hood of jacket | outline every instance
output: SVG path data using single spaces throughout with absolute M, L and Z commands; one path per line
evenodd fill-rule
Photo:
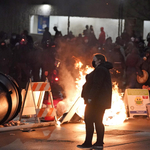
M 113 68 L 113 64 L 110 62 L 107 61 L 102 63 L 97 67 L 102 66 L 108 69 L 112 69 Z

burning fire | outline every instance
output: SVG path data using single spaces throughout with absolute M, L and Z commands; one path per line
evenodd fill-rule
M 86 81 L 85 77 L 86 75 L 87 74 L 93 71 L 93 68 L 92 68 L 88 66 L 87 66 L 84 68 L 82 68 L 83 64 L 79 61 L 80 62 L 76 62 L 75 66 L 76 70 L 78 67 L 79 71 L 79 76 L 80 77 L 76 78 L 76 83 L 75 81 L 78 95 L 81 95 L 82 87 Z M 78 108 L 77 111 L 76 111 L 79 116 L 84 117 L 84 112 L 85 108 L 84 99 L 82 98 L 79 98 L 83 100 L 80 100 L 80 103 Z
M 113 82 L 112 97 L 112 102 L 111 109 L 107 109 L 105 112 L 103 120 L 103 123 L 106 125 L 114 125 L 123 123 L 127 116 L 126 115 L 126 111 L 124 103 L 122 99 L 122 93 L 119 93 L 118 90 L 118 84 L 115 82 Z
M 124 103 L 122 99 L 122 93 L 119 93 L 118 90 L 118 86 L 116 82 L 113 82 L 112 97 L 112 104 L 111 109 L 107 109 L 105 112 L 103 120 L 103 123 L 106 125 L 114 125 L 123 123 L 126 118 L 126 111 Z M 80 95 L 81 95 L 81 92 L 83 84 L 86 82 L 85 78 L 86 74 L 90 73 L 94 69 L 88 66 L 87 65 L 84 69 L 83 66 L 83 65 L 79 60 L 77 63 L 76 61 L 75 67 L 79 69 L 79 76 L 80 77 L 76 78 L 76 87 L 78 91 L 77 94 Z M 84 100 L 80 100 L 80 103 L 78 108 L 76 112 L 79 116 L 83 117 L 84 115 L 85 106 L 84 104 Z

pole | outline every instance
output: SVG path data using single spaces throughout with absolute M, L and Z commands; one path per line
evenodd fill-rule
M 69 34 L 70 22 L 70 16 L 68 16 L 68 24 L 67 33 Z
M 123 26 L 123 0 L 120 0 L 119 4 L 118 15 L 119 13 L 118 17 L 119 21 L 118 22 L 118 36 L 121 36 L 122 31 L 123 29 L 122 30 Z

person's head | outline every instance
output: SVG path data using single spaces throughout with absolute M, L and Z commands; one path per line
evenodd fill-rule
M 82 36 L 81 32 L 79 35 L 78 33 L 78 37 L 82 37 Z
M 105 44 L 106 42 L 106 45 L 112 44 L 112 39 L 113 38 L 109 37 L 107 38 Z
M 87 25 L 84 27 L 87 29 L 90 27 Z
M 149 48 L 146 52 L 146 56 L 147 58 L 150 57 L 150 50 Z
M 139 54 L 139 50 L 135 47 L 134 46 L 131 52 L 133 54 Z
M 5 41 L 1 41 L 0 44 L 0 49 L 4 50 L 5 48 L 6 50 L 6 42 Z
M 150 49 L 147 49 L 144 57 L 143 56 L 143 60 L 145 60 L 145 61 L 150 58 Z
M 101 26 L 100 31 L 104 31 L 104 27 L 102 27 Z
M 45 27 L 45 31 L 49 31 L 49 27 Z
M 28 31 L 26 30 L 24 30 L 23 33 L 24 35 L 28 35 Z
M 73 32 L 71 31 L 69 31 L 69 35 L 73 35 Z
M 122 40 L 121 36 L 117 36 L 119 37 L 116 37 L 116 39 L 115 43 L 120 44 L 118 45 L 122 45 Z
M 106 61 L 106 57 L 102 54 L 98 53 L 94 54 L 93 57 L 92 66 L 95 68 L 100 64 L 105 62 Z
M 53 27 L 54 31 L 57 31 L 57 27 L 55 26 Z

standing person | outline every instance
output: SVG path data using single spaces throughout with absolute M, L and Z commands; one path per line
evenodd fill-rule
M 27 40 L 27 46 L 28 44 L 29 48 L 33 48 L 33 43 L 34 43 L 33 39 L 31 35 L 29 35 L 27 30 L 24 30 L 22 36 L 25 36 Z
M 104 27 L 101 27 L 100 30 L 101 32 L 99 36 L 99 42 L 101 48 L 104 44 L 105 42 L 105 34 Z
M 51 33 L 49 31 L 49 27 L 45 27 L 45 30 L 43 34 L 42 41 L 42 45 L 45 47 L 47 44 L 47 42 L 51 42 Z
M 85 30 L 83 30 L 83 36 L 85 37 L 89 37 L 90 31 L 89 26 L 87 24 L 85 27 Z
M 150 31 L 147 35 L 146 39 L 148 43 L 147 42 L 147 47 L 150 47 Z
M 96 36 L 95 35 L 94 30 L 92 25 L 90 25 L 90 29 L 89 40 L 89 45 L 92 46 L 96 46 L 97 42 Z
M 125 67 L 126 77 L 126 88 L 140 88 L 136 78 L 137 74 L 137 69 L 138 65 L 141 61 L 141 59 L 138 49 L 135 47 L 133 47 L 132 52 L 127 55 L 125 63 L 126 69 Z
M 53 27 L 53 28 L 55 32 L 54 39 L 54 41 L 58 41 L 56 40 L 58 39 L 63 36 L 62 35 L 61 31 L 58 30 L 56 26 Z
M 125 28 L 123 32 L 121 35 L 121 37 L 123 41 L 123 45 L 125 48 L 130 40 L 130 37 Z
M 104 143 L 103 144 L 104 132 L 104 126 L 102 122 L 105 109 L 107 109 L 111 107 L 111 106 L 112 86 L 110 73 L 109 70 L 110 68 L 111 70 L 113 66 L 112 65 L 110 62 L 106 62 L 105 57 L 104 55 L 100 54 L 95 54 L 93 58 L 92 64 L 95 69 L 90 74 L 86 75 L 86 82 L 83 86 L 81 97 L 83 97 L 86 105 L 84 119 L 85 120 L 86 136 L 84 143 L 81 145 L 77 145 L 78 148 L 102 148 Z M 96 143 L 92 145 L 92 141 L 94 130 L 94 122 L 95 124 L 97 136 L 97 140 Z
M 88 45 L 89 44 L 89 40 L 90 30 L 88 25 L 86 25 L 85 28 L 85 30 L 83 30 L 83 39 L 85 44 Z

